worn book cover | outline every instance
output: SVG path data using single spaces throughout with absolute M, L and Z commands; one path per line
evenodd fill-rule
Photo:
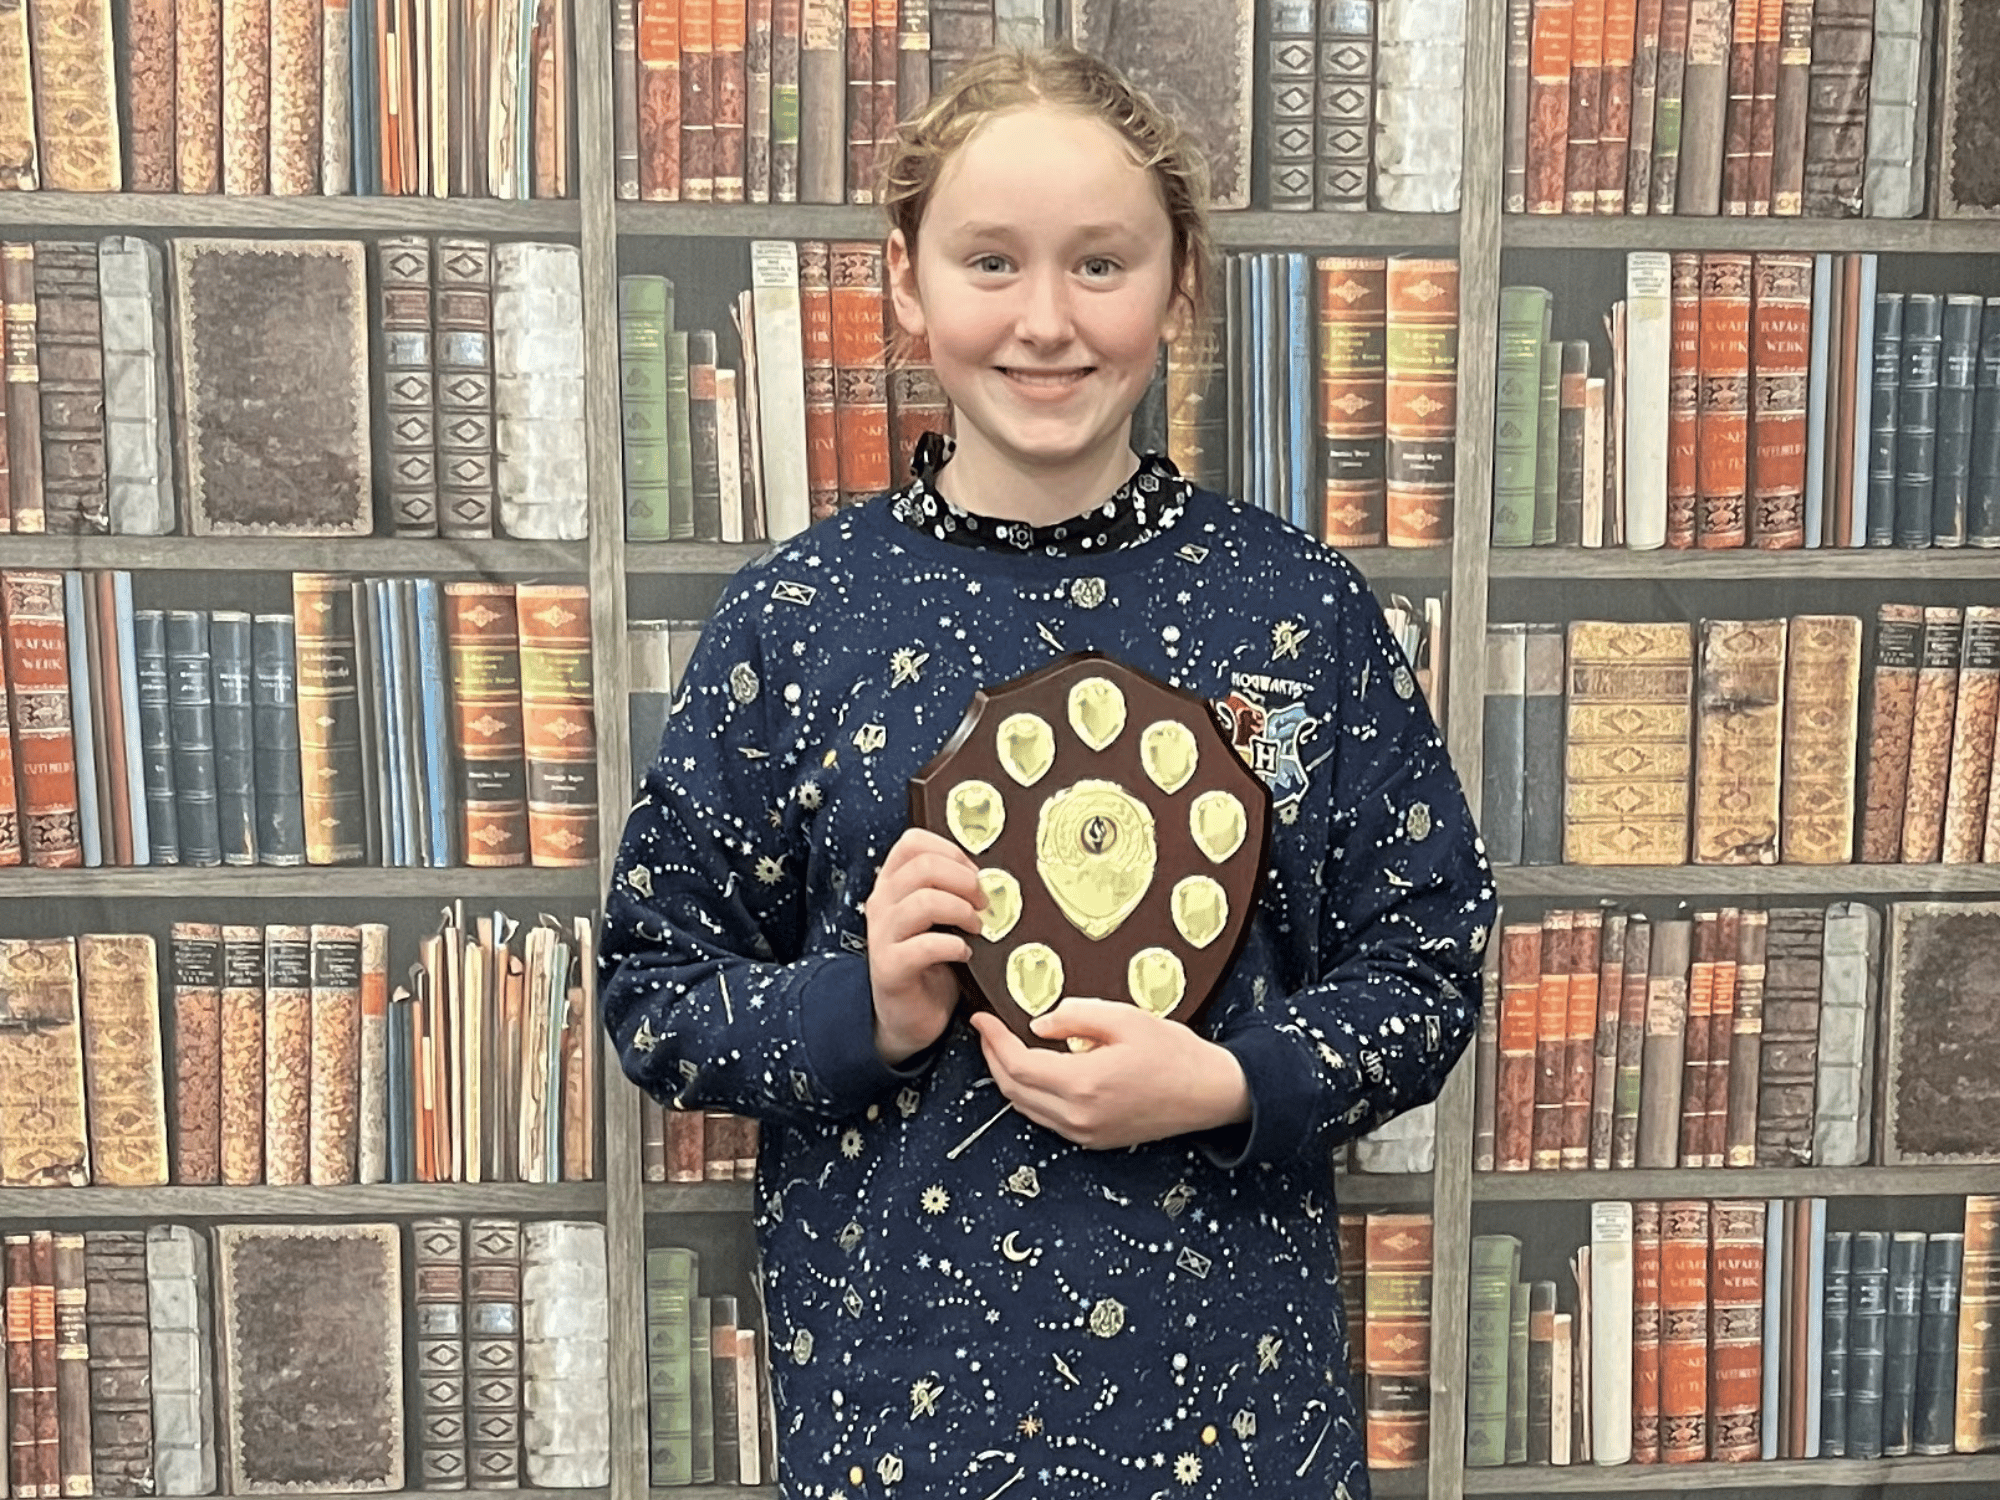
M 2000 1161 L 2000 1041 L 2000 902 L 1923 902 L 1894 902 L 1889 911 L 1882 1018 L 1881 1161 L 1885 1165 Z
M 0 1080 L 0 1187 L 83 1186 L 91 1181 L 87 1141 L 77 962 L 73 939 L 0 939 Z
M 1942 217 L 2000 217 L 2000 27 L 1993 27 L 1991 11 L 1978 0 L 1942 0 L 1941 118 L 1937 213 Z

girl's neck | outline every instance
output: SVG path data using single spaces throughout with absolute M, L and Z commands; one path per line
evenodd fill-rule
M 1132 477 L 1140 462 L 1128 443 L 1113 446 L 1103 453 L 1083 455 L 1068 463 L 1043 466 L 1024 464 L 1014 455 L 1003 455 L 972 431 L 964 431 L 957 439 L 954 455 L 940 475 L 939 489 L 958 507 L 981 516 L 1042 526 L 1064 522 L 1100 505 Z

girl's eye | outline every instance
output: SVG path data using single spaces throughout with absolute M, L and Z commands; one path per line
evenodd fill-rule
M 1093 278 L 1107 277 L 1115 273 L 1118 264 L 1109 257 L 1089 257 L 1083 264 L 1083 269 L 1086 275 Z
M 973 262 L 974 269 L 984 274 L 1004 274 L 1009 268 L 1009 263 L 1005 257 L 996 253 L 990 253 L 976 257 Z

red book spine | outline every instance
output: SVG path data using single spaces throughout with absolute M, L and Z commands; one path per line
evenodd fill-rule
M 836 242 L 831 247 L 831 298 L 839 493 L 843 504 L 854 503 L 889 488 L 889 444 L 886 354 L 884 331 L 884 258 L 880 242 Z
M 1565 1043 L 1565 1078 L 1560 1164 L 1561 1170 L 1586 1170 L 1589 1165 L 1590 1123 L 1595 1067 L 1595 1050 L 1599 997 L 1599 966 L 1604 913 L 1600 908 L 1575 911 L 1572 926 Z
M 1755 1461 L 1761 1457 L 1762 1327 L 1765 1280 L 1764 1254 L 1766 1205 L 1762 1200 L 1717 1201 L 1712 1204 L 1710 1351 L 1712 1394 L 1709 1458 L 1726 1462 Z
M 28 864 L 42 868 L 74 868 L 83 864 L 68 663 L 62 575 L 54 572 L 0 572 L 0 620 L 4 621 L 7 689 L 22 819 L 22 839 Z
M 1698 546 L 1704 549 L 1726 549 L 1745 545 L 1751 255 L 1746 253 L 1705 251 L 1700 257 L 1700 362 L 1698 408 Z
M 847 26 L 845 31 L 847 164 L 847 202 L 854 204 L 873 203 L 874 127 L 874 0 L 847 0 Z
M 1661 1204 L 1656 1201 L 1636 1201 L 1634 1206 L 1634 1301 L 1632 1343 L 1633 1362 L 1632 1397 L 1633 1432 L 1632 1459 L 1635 1464 L 1657 1464 L 1661 1458 L 1661 1383 L 1662 1271 Z
M 1501 978 L 1502 982 L 1495 1092 L 1495 1165 L 1499 1172 L 1530 1170 L 1535 1109 L 1538 1019 L 1542 932 L 1538 924 L 1507 924 L 1502 933 Z
M 1743 216 L 1749 212 L 1753 124 L 1756 94 L 1757 49 L 1761 0 L 1735 0 L 1728 67 L 1728 102 L 1725 116 L 1721 211 L 1726 215 Z
M 1596 202 L 1597 214 L 1625 214 L 1627 202 L 1627 157 L 1633 122 L 1634 68 L 1637 44 L 1638 0 L 1605 0 Z
M 1527 181 L 1527 211 L 1554 215 L 1564 210 L 1571 85 L 1574 0 L 1535 0 L 1531 33 Z
M 1575 914 L 1567 909 L 1545 912 L 1542 923 L 1539 973 L 1534 1120 L 1531 1162 L 1534 1170 L 1560 1170 L 1567 1082 L 1567 1050 L 1571 956 Z
M 830 251 L 827 241 L 800 241 L 799 258 L 804 367 L 807 477 L 811 518 L 824 519 L 838 508 L 840 493 L 835 393 L 835 373 Z
M 1811 255 L 1758 253 L 1753 262 L 1753 404 L 1750 449 L 1754 463 L 1747 537 L 1750 545 L 1768 550 L 1804 547 L 1804 503 L 1814 261 Z
M 655 201 L 677 201 L 681 195 L 681 93 L 680 0 L 639 0 L 638 53 L 638 93 L 640 117 L 640 189 L 642 198 Z
M 7 692 L 6 653 L 4 640 L 0 640 L 0 866 L 19 866 L 23 856 L 18 808 L 15 757 Z M 0 625 L 0 633 L 4 633 L 4 625 Z
M 1572 214 L 1593 214 L 1599 182 L 1598 157 L 1606 0 L 1573 0 L 1568 138 L 1564 190 L 1565 210 Z
M 1671 332 L 1668 404 L 1669 435 L 1666 546 L 1679 549 L 1694 548 L 1697 539 L 1698 483 L 1698 427 L 1701 339 L 1700 254 L 1679 251 L 1671 257 Z
M 715 200 L 715 0 L 680 0 L 681 162 L 681 198 L 695 203 Z
M 712 108 L 713 112 L 713 198 L 718 203 L 742 203 L 746 193 L 746 158 L 748 9 L 746 0 L 713 0 Z
M 1709 1280 L 1710 1204 L 1699 1199 L 1664 1202 L 1661 1212 L 1661 1354 L 1660 1403 L 1661 1457 L 1668 1463 L 1704 1462 L 1708 1457 L 1709 1403 Z

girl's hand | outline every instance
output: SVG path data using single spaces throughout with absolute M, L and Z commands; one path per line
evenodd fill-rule
M 863 907 L 868 937 L 868 959 L 874 1006 L 876 1046 L 884 1061 L 893 1067 L 937 1040 L 949 1023 L 958 999 L 958 979 L 948 966 L 970 958 L 970 943 L 953 933 L 933 931 L 940 926 L 979 931 L 978 911 L 984 904 L 974 863 L 959 846 L 932 832 L 912 827 L 894 844 Z
M 973 1013 L 987 1063 L 1002 1092 L 1029 1118 L 1088 1148 L 1104 1149 L 1123 1147 L 1246 1120 L 1251 1112 L 1247 1085 L 1234 1054 L 1177 1022 L 1160 1019 L 1130 1004 L 1071 996 L 1032 1023 L 1034 1031 L 1047 1038 L 1079 1038 L 1091 1044 L 1087 1050 L 1059 1052 L 1025 1046 L 996 1015 Z

